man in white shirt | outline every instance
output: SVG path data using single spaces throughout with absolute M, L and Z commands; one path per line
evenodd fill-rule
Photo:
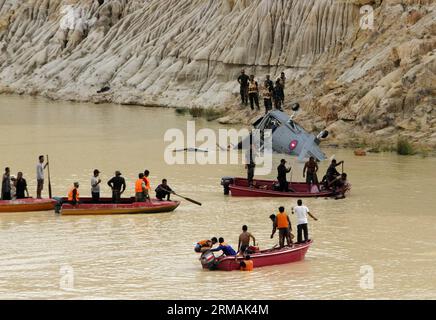
M 48 162 L 44 165 L 43 166 L 44 161 L 44 157 L 45 156 L 41 155 L 39 157 L 39 162 L 36 167 L 37 185 L 37 198 L 40 199 L 41 199 L 41 194 L 43 189 L 44 179 L 44 169 L 47 167 L 48 163 Z
M 307 224 L 308 222 L 307 215 L 308 215 L 317 222 L 318 219 L 310 213 L 308 208 L 307 207 L 302 205 L 302 201 L 300 198 L 297 202 L 297 206 L 295 206 L 292 210 L 292 214 L 296 213 L 297 221 L 297 243 L 302 243 L 306 242 L 310 240 L 308 234 L 308 228 Z M 304 235 L 304 242 L 303 239 L 303 233 Z
M 93 203 L 97 203 L 99 202 L 100 194 L 100 188 L 101 178 L 100 180 L 99 175 L 100 171 L 97 169 L 95 169 L 93 173 L 93 177 L 91 179 L 91 189 L 92 201 Z

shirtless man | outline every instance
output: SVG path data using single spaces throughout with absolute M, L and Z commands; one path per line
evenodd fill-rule
M 318 166 L 313 156 L 312 155 L 307 163 L 306 161 L 303 171 L 303 178 L 306 177 L 306 182 L 308 186 L 308 192 L 312 191 L 311 190 L 311 186 L 312 184 L 316 184 L 318 186 L 318 190 L 320 190 L 319 183 L 317 177 Z M 307 173 L 306 175 L 306 171 L 307 169 Z
M 253 240 L 253 247 L 255 244 L 255 238 L 251 233 L 247 231 L 248 229 L 249 228 L 245 225 L 243 225 L 242 228 L 242 232 L 239 237 L 238 248 L 238 253 L 240 253 L 243 255 L 249 246 L 250 240 L 251 237 Z

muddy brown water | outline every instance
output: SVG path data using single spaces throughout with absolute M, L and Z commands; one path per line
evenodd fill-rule
M 132 191 L 136 174 L 147 167 L 151 172 L 151 180 L 154 187 L 164 176 L 179 193 L 203 202 L 201 208 L 184 200 L 176 212 L 152 215 L 100 216 L 77 217 L 56 215 L 52 212 L 8 213 L 0 215 L 0 298 L 169 299 L 353 299 L 436 298 L 436 192 L 436 158 L 404 157 L 389 153 L 369 154 L 365 157 L 356 157 L 351 150 L 323 148 L 328 156 L 345 161 L 345 169 L 352 183 L 352 193 L 344 200 L 309 199 L 303 201 L 320 220 L 309 220 L 310 235 L 314 242 L 304 261 L 286 265 L 260 268 L 251 273 L 203 271 L 192 246 L 196 241 L 211 236 L 222 236 L 235 247 L 242 224 L 246 224 L 264 249 L 278 242 L 269 238 L 272 226 L 268 217 L 281 204 L 290 210 L 296 199 L 258 199 L 225 197 L 219 184 L 221 176 L 239 176 L 245 174 L 242 165 L 167 165 L 162 157 L 167 144 L 162 139 L 168 128 L 185 128 L 190 117 L 178 115 L 172 110 L 131 106 L 82 104 L 50 101 L 40 98 L 0 96 L 0 167 L 10 166 L 14 175 L 19 170 L 23 171 L 28 181 L 31 194 L 35 195 L 35 167 L 38 154 L 50 154 L 53 195 L 65 196 L 72 182 L 80 181 L 82 195 L 89 193 L 89 182 L 92 170 L 99 167 L 103 181 L 102 195 L 111 195 L 105 183 L 115 170 L 121 170 L 128 183 L 128 192 Z M 301 180 L 302 165 L 293 158 L 286 157 L 294 169 L 292 180 Z M 219 124 L 196 120 L 197 129 L 209 127 L 217 131 Z M 325 172 L 328 162 L 322 162 L 319 167 Z M 275 167 L 282 156 L 274 155 Z M 267 177 L 274 178 L 273 172 Z

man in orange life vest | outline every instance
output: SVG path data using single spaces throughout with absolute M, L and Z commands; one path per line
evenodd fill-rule
M 213 237 L 209 240 L 202 240 L 198 242 L 194 248 L 194 251 L 198 253 L 207 251 L 211 249 L 218 241 L 216 237 Z
M 146 193 L 146 199 L 151 202 L 150 195 L 151 190 L 151 186 L 149 176 L 150 173 L 149 170 L 144 170 L 144 175 L 143 179 L 145 183 Z
M 79 198 L 79 184 L 78 182 L 74 182 L 74 187 L 69 191 L 68 196 L 68 202 L 69 202 L 73 205 L 74 205 L 78 204 L 80 199 Z
M 146 195 L 147 193 L 145 181 L 143 180 L 144 176 L 143 173 L 139 173 L 138 178 L 135 183 L 135 201 L 138 202 L 145 202 L 146 200 Z
M 287 245 L 290 246 L 292 242 L 291 238 L 291 234 L 290 232 L 292 231 L 291 222 L 289 216 L 285 213 L 284 208 L 283 206 L 279 207 L 279 212 L 276 216 L 272 231 L 271 238 L 272 239 L 276 231 L 276 229 L 279 229 L 279 242 L 280 248 L 284 247 L 284 243 L 285 237 L 287 241 Z
M 240 262 L 240 270 L 243 271 L 252 271 L 254 267 L 253 262 L 253 261 L 249 255 L 246 255 L 244 260 Z

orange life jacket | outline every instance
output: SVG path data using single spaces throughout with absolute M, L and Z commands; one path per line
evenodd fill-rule
M 148 177 L 144 177 L 143 180 L 144 181 L 146 185 L 146 189 L 149 190 L 151 189 L 150 182 L 150 181 Z
M 287 218 L 287 214 L 285 213 L 279 213 L 276 215 L 277 227 L 278 228 L 285 228 L 289 227 L 288 219 Z
M 142 185 L 144 181 L 143 179 L 138 179 L 135 184 L 135 193 L 142 193 L 143 191 Z
M 249 81 L 249 85 L 248 92 L 251 93 L 256 93 L 258 90 L 257 86 L 255 81 L 253 80 L 254 81 Z
M 76 190 L 76 201 L 79 201 L 79 190 L 77 188 L 73 188 L 69 191 L 68 196 L 68 201 L 73 201 L 73 191 Z
M 207 245 L 208 247 L 209 245 L 209 241 L 211 240 L 202 240 L 197 243 L 203 247 Z
M 252 260 L 244 260 L 245 266 L 246 267 L 241 266 L 241 271 L 252 271 L 254 267 L 253 262 Z

